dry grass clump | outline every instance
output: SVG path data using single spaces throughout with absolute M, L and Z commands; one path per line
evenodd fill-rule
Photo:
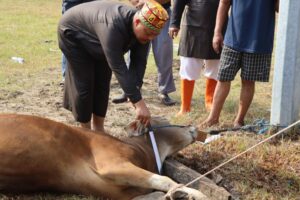
M 275 145 L 267 142 L 229 163 L 216 171 L 224 178 L 219 184 L 223 186 L 236 196 L 238 196 L 243 199 L 295 199 L 299 198 L 300 186 L 300 167 L 299 163 L 300 157 L 300 150 L 299 141 L 295 141 L 284 139 Z M 176 159 L 203 174 L 208 171 L 231 158 L 241 152 L 254 145 L 270 135 L 251 135 L 230 134 L 219 140 L 205 146 L 198 144 L 189 147 L 180 152 L 176 157 Z M 214 174 L 209 177 L 213 178 Z

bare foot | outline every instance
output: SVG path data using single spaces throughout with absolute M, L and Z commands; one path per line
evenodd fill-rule
M 191 112 L 188 110 L 181 110 L 174 116 L 178 117 L 186 115 L 187 114 Z
M 197 128 L 203 129 L 204 128 L 210 127 L 219 123 L 219 121 L 218 120 L 214 120 L 206 119 L 206 120 L 197 126 Z
M 240 128 L 245 125 L 244 121 L 238 122 L 240 121 L 235 121 L 233 124 L 233 128 Z

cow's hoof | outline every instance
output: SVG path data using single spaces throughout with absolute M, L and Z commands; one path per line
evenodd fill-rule
M 170 195 L 166 195 L 166 200 L 193 200 L 192 196 L 191 198 L 190 195 L 188 193 L 181 191 L 175 190 L 177 191 L 172 192 L 172 194 Z
M 165 199 L 168 200 L 208 200 L 208 199 L 204 194 L 197 190 L 191 188 L 185 187 L 180 187 L 172 191 L 168 192 L 165 196 Z

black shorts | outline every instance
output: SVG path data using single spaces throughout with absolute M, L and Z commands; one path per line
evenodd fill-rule
M 91 48 L 99 48 L 93 44 L 89 44 L 87 40 L 80 40 L 82 41 L 86 41 L 85 43 L 79 42 L 72 38 L 63 34 L 59 34 L 59 45 L 67 59 L 67 65 L 64 90 L 64 99 L 63 106 L 72 112 L 76 121 L 83 123 L 90 122 L 92 114 L 102 117 L 105 117 L 107 110 L 109 96 L 110 84 L 112 73 L 104 56 L 96 57 L 90 53 Z
M 241 78 L 244 80 L 264 82 L 268 82 L 269 78 L 271 62 L 271 58 L 272 54 L 265 54 L 245 53 L 234 50 L 224 45 L 221 56 L 220 63 L 220 68 L 218 74 L 218 81 L 232 81 L 235 77 L 240 68 L 241 70 Z

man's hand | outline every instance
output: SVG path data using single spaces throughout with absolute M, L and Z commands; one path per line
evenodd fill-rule
M 220 0 L 216 18 L 216 22 L 214 31 L 214 35 L 212 43 L 213 48 L 215 52 L 219 54 L 221 51 L 223 44 L 223 30 L 225 23 L 226 22 L 228 18 L 228 14 L 231 4 L 231 0 Z
M 180 29 L 175 27 L 170 27 L 169 30 L 169 35 L 173 40 L 176 36 L 177 38 L 178 33 Z
M 213 48 L 215 51 L 215 52 L 219 54 L 220 53 L 223 46 L 223 35 L 220 33 L 215 33 L 213 39 L 212 44 Z
M 135 109 L 136 113 L 136 119 L 140 121 L 140 122 L 146 126 L 148 126 L 150 122 L 151 116 L 150 112 L 147 107 L 143 99 L 141 99 L 141 100 L 134 104 Z

